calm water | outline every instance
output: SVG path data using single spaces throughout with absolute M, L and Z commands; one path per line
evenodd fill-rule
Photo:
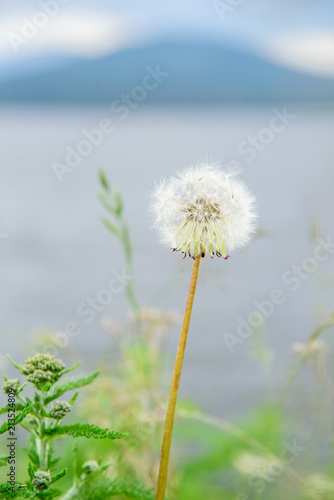
M 70 342 L 71 353 L 65 355 L 73 360 L 83 358 L 83 369 L 92 368 L 110 345 L 110 337 L 100 326 L 104 317 L 123 318 L 127 309 L 124 293 L 115 294 L 112 302 L 88 324 L 76 312 L 77 306 L 106 286 L 115 270 L 121 272 L 123 260 L 120 246 L 97 219 L 103 213 L 94 195 L 97 184 L 97 168 L 104 167 L 113 185 L 118 185 L 123 192 L 134 249 L 136 282 L 142 303 L 183 312 L 192 262 L 172 253 L 159 244 L 148 215 L 148 198 L 155 181 L 201 159 L 241 162 L 244 178 L 258 198 L 261 224 L 268 232 L 268 236 L 253 243 L 243 252 L 235 253 L 227 262 L 218 259 L 203 262 L 182 379 L 182 394 L 196 399 L 206 410 L 224 416 L 250 409 L 259 401 L 274 395 L 281 386 L 288 364 L 292 362 L 291 344 L 306 340 L 317 323 L 317 307 L 325 315 L 331 304 L 332 288 L 319 288 L 333 274 L 334 254 L 330 256 L 293 291 L 291 282 L 282 282 L 283 273 L 291 279 L 292 268 L 313 255 L 308 219 L 314 213 L 324 221 L 324 234 L 334 236 L 333 217 L 334 144 L 333 137 L 334 114 L 330 111 L 291 107 L 286 110 L 295 117 L 280 122 L 280 131 L 271 132 L 272 119 L 282 107 L 211 109 L 170 108 L 138 109 L 123 121 L 112 115 L 108 107 L 66 108 L 13 107 L 0 109 L 1 164 L 0 213 L 0 242 L 1 276 L 1 338 L 2 368 L 8 366 L 3 354 L 9 352 L 21 362 L 26 354 L 32 354 L 33 331 L 37 329 L 61 330 L 68 321 L 77 321 L 82 332 Z M 253 300 L 262 301 L 276 288 L 282 291 L 284 303 L 275 307 L 264 328 L 264 341 L 274 354 L 272 370 L 266 370 L 251 354 L 255 336 L 235 346 L 235 353 L 230 353 L 222 335 L 227 332 L 235 335 L 239 317 L 245 319 L 254 309 Z M 92 130 L 105 118 L 112 119 L 115 127 L 72 172 L 63 174 L 63 182 L 59 182 L 52 166 L 55 161 L 64 163 L 66 147 L 76 148 L 84 138 L 83 129 Z M 174 328 L 168 344 L 171 366 L 178 338 L 178 328 Z M 175 273 L 179 276 L 177 286 L 166 286 L 164 294 L 156 293 Z M 249 136 L 256 136 L 258 151 L 247 144 Z

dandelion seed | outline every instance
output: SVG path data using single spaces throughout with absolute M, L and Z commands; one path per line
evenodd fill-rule
M 176 177 L 161 182 L 153 196 L 152 210 L 155 218 L 155 226 L 159 232 L 163 243 L 169 245 L 172 251 L 181 251 L 185 257 L 187 255 L 193 258 L 207 255 L 228 258 L 228 252 L 241 248 L 249 242 L 255 231 L 255 223 L 256 215 L 254 207 L 255 199 L 243 183 L 236 179 L 231 182 L 231 176 L 235 176 L 239 171 L 229 168 L 224 169 L 207 165 L 200 165 L 183 171 Z

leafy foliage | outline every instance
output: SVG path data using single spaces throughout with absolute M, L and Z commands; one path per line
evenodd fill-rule
M 110 480 L 104 477 L 97 477 L 97 475 L 92 475 L 92 477 L 88 476 L 79 486 L 70 498 L 74 500 L 90 499 L 91 500 L 102 500 L 114 496 L 120 497 L 119 496 L 123 495 L 129 498 L 140 500 L 153 500 L 152 489 L 148 489 L 139 483 L 137 482 L 130 482 L 115 480 Z
M 34 492 L 26 488 L 26 486 L 21 484 L 17 483 L 13 491 L 9 488 L 9 484 L 7 483 L 3 483 L 1 484 L 0 485 L 0 492 L 3 496 L 1 497 L 5 499 L 19 498 L 23 498 L 38 499 L 38 498 Z
M 35 392 L 33 401 L 21 394 L 26 384 L 21 385 L 17 379 L 11 381 L 5 380 L 4 391 L 17 391 L 10 396 L 14 400 L 13 405 L 9 404 L 0 409 L 2 415 L 10 410 L 15 418 L 10 424 L 6 421 L 0 426 L 0 433 L 13 432 L 15 425 L 20 425 L 29 432 L 28 448 L 25 450 L 29 458 L 28 467 L 28 478 L 24 485 L 17 482 L 0 484 L 0 498 L 7 499 L 15 498 L 46 499 L 53 499 L 63 495 L 64 500 L 72 498 L 90 498 L 86 495 L 95 495 L 91 498 L 107 498 L 116 495 L 123 495 L 130 498 L 146 499 L 150 498 L 148 491 L 144 486 L 131 482 L 122 482 L 117 479 L 111 480 L 102 476 L 108 466 L 84 467 L 82 475 L 78 478 L 74 469 L 72 486 L 68 490 L 54 489 L 52 485 L 66 476 L 67 468 L 55 471 L 59 458 L 54 456 L 54 443 L 57 438 L 67 436 L 74 438 L 86 437 L 101 440 L 112 440 L 124 438 L 126 434 L 87 423 L 77 423 L 66 425 L 61 423 L 71 409 L 79 393 L 77 391 L 68 402 L 57 399 L 67 392 L 81 388 L 92 383 L 100 372 L 95 372 L 87 376 L 81 376 L 58 381 L 63 376 L 76 368 L 78 364 L 67 370 L 61 361 L 48 354 L 36 354 L 33 358 L 29 358 L 23 365 L 16 364 L 9 356 L 10 363 L 17 368 L 35 388 Z M 0 466 L 8 465 L 8 457 L 0 457 Z M 93 481 L 99 477 L 98 493 L 94 492 Z
M 0 408 L 0 415 L 3 414 L 7 413 L 13 409 L 13 408 L 7 405 L 4 405 L 4 406 Z M 20 403 L 17 403 L 14 405 L 15 411 L 20 411 L 24 409 L 25 407 L 26 406 Z
M 5 466 L 7 465 L 8 459 L 11 457 L 7 456 L 0 456 L 0 467 Z
M 66 392 L 80 388 L 90 384 L 94 381 L 99 374 L 99 372 L 97 371 L 87 376 L 82 376 L 72 379 L 68 379 L 63 382 L 55 384 L 49 394 L 45 399 L 45 403 L 47 404 L 62 396 Z
M 125 259 L 127 273 L 133 275 L 133 254 L 129 230 L 128 226 L 124 217 L 124 209 L 122 195 L 118 188 L 112 188 L 104 172 L 100 171 L 99 175 L 100 181 L 100 188 L 96 193 L 102 205 L 109 214 L 109 217 L 101 217 L 102 221 L 108 230 L 122 243 Z M 139 326 L 139 319 L 140 309 L 132 279 L 125 284 L 125 289 L 128 300 Z
M 15 416 L 15 420 L 13 423 L 9 424 L 7 421 L 2 424 L 0 428 L 0 434 L 4 434 L 3 433 L 8 431 L 9 428 L 14 426 L 23 421 L 31 411 L 32 410 L 34 405 L 32 404 L 27 404 L 29 405 L 25 406 L 23 410 Z
M 82 437 L 98 439 L 119 439 L 124 437 L 128 434 L 121 433 L 107 429 L 103 429 L 95 425 L 89 424 L 76 424 L 72 425 L 62 425 L 54 427 L 49 428 L 45 431 L 45 435 L 54 437 L 58 436 L 67 435 L 74 437 Z

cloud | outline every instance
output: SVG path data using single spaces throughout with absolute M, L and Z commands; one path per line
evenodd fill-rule
M 334 34 L 321 32 L 309 32 L 307 33 L 293 34 L 278 38 L 274 38 L 267 40 L 265 47 L 262 51 L 262 55 L 273 62 L 288 67 L 307 73 L 321 76 L 334 78 Z
M 126 19 L 118 16 L 91 11 L 71 10 L 63 6 L 54 17 L 49 17 L 45 25 L 36 29 L 36 33 L 25 43 L 19 44 L 19 49 L 15 52 L 11 43 L 11 34 L 21 35 L 24 28 L 27 24 L 34 23 L 34 17 L 38 11 L 24 12 L 15 15 L 9 14 L 0 21 L 0 59 L 11 59 L 15 57 L 28 57 L 48 53 L 54 53 L 79 56 L 80 57 L 99 57 L 132 44 L 140 35 L 141 30 L 135 30 L 135 24 L 130 18 Z

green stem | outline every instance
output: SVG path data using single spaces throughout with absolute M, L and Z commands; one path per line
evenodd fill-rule
M 163 440 L 160 463 L 156 497 L 156 500 L 164 500 L 167 481 L 169 457 L 174 420 L 175 410 L 183 362 L 187 339 L 193 304 L 197 281 L 200 261 L 200 255 L 195 260 L 192 273 L 188 296 L 183 322 L 177 352 L 172 379 L 167 410 Z
M 45 438 L 44 434 L 45 422 L 45 418 L 41 415 L 44 410 L 45 404 L 44 394 L 42 392 L 40 398 L 41 410 L 38 416 L 38 438 L 36 439 L 37 443 L 37 451 L 39 458 L 39 467 L 41 471 L 48 471 L 48 444 Z
M 125 257 L 127 274 L 134 275 L 132 253 L 132 249 L 128 227 L 125 221 L 121 220 L 121 237 L 123 245 Z M 127 297 L 130 303 L 130 305 L 134 314 L 135 320 L 138 329 L 139 331 L 141 326 L 140 315 L 140 307 L 135 290 L 134 282 L 131 280 L 126 283 L 125 289 Z

